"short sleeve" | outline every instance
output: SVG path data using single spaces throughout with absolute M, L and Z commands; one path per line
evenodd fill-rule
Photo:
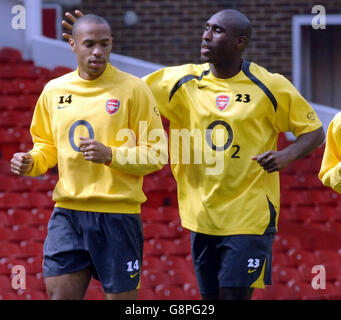
M 320 128 L 322 124 L 315 111 L 306 100 L 298 91 L 288 79 L 276 73 L 271 83 L 271 89 L 277 101 L 277 108 L 275 118 L 275 127 L 278 132 L 285 132 L 290 131 L 297 137 L 305 133 L 311 132 Z

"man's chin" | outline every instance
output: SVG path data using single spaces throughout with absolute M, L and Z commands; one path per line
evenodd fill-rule
M 201 55 L 200 59 L 202 63 L 210 63 L 210 61 L 209 57 L 202 55 Z

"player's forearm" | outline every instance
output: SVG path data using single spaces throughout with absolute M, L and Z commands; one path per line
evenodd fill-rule
M 312 132 L 311 132 L 300 135 L 296 140 L 296 141 L 283 150 L 287 155 L 288 159 L 292 161 L 299 159 L 309 154 L 320 145 L 322 144 L 325 138 L 325 136 L 323 128 L 322 127 Z

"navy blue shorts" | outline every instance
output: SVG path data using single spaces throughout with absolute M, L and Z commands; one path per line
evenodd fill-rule
M 243 235 L 221 236 L 215 236 L 191 232 L 191 240 L 192 258 L 200 292 L 203 295 L 219 295 L 219 288 L 238 287 L 245 287 L 264 288 L 265 284 L 271 284 L 272 245 L 274 240 L 274 233 L 266 233 L 263 235 Z
M 55 207 L 53 211 L 51 218 L 48 224 L 48 233 L 44 245 L 43 273 L 45 277 L 67 274 L 89 268 L 94 278 L 100 281 L 106 293 L 117 293 L 138 289 L 143 255 L 143 232 L 140 214 L 121 214 L 78 211 Z

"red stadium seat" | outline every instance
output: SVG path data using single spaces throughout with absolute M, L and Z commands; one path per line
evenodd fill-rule
M 147 198 L 146 205 L 151 207 L 158 208 L 156 207 L 166 206 L 171 204 L 170 195 L 167 191 L 153 191 L 151 192 L 145 192 Z
M 8 290 L 12 289 L 11 281 L 10 277 L 4 275 L 0 275 L 0 289 L 4 289 Z
M 23 141 L 27 141 L 31 142 L 32 140 L 29 130 L 22 128 L 8 128 L 4 129 L 0 129 L 0 133 L 2 138 L 1 143 L 18 143 Z
M 15 235 L 14 231 L 10 228 L 4 227 L 0 227 L 0 241 L 10 241 L 15 239 Z
M 162 221 L 173 221 L 177 219 L 180 219 L 179 212 L 178 208 L 166 206 L 162 207 L 159 207 L 158 210 L 159 211 L 161 216 L 162 216 Z
M 14 110 L 12 111 L 6 111 L 2 113 L 2 117 L 0 119 L 0 123 L 1 127 L 11 128 L 15 127 L 26 128 L 27 131 L 30 126 L 32 118 L 32 111 L 26 111 Z
M 157 208 L 142 206 L 141 215 L 143 221 L 164 222 L 169 222 L 179 218 L 179 212 L 177 208 L 166 206 L 164 206 Z
M 26 274 L 26 288 L 29 290 L 45 290 L 45 285 L 43 277 L 41 273 L 35 274 L 37 275 Z
M 103 290 L 99 289 L 88 289 L 87 291 L 84 299 L 87 300 L 103 300 L 104 298 Z
M 0 174 L 3 175 L 8 175 L 12 174 L 11 171 L 10 166 L 10 162 L 8 160 L 2 159 L 0 157 Z
M 26 266 L 27 273 L 32 274 L 42 273 L 42 264 L 43 260 L 41 256 L 39 257 L 32 257 L 28 258 L 26 263 L 27 267 Z
M 262 300 L 292 300 L 294 295 L 292 289 L 285 284 L 281 283 L 275 283 L 273 284 L 265 287 L 265 289 L 261 291 L 260 295 Z
M 5 241 L 1 241 L 0 252 L 0 257 L 16 257 L 20 255 L 21 253 L 21 246 L 20 248 L 19 244 Z
M 16 254 L 17 257 L 24 258 L 37 257 L 41 257 L 43 253 L 43 244 L 44 243 L 30 240 L 24 240 L 19 243 L 20 250 L 21 251 Z
M 12 227 L 13 231 L 12 240 L 20 242 L 20 241 L 27 240 L 44 241 L 46 237 L 46 226 L 42 225 L 38 227 L 29 227 L 20 225 L 16 225 Z
M 21 225 L 30 224 L 31 222 L 32 216 L 29 211 L 30 210 L 24 209 L 19 209 L 15 208 L 13 209 L 9 209 L 7 212 L 7 216 L 9 221 L 11 225 Z
M 290 235 L 281 235 L 277 234 L 275 237 L 274 243 L 273 246 L 274 251 L 277 251 L 286 252 L 291 249 L 298 249 L 302 248 L 302 245 L 298 237 Z
M 287 190 L 291 189 L 294 178 L 294 176 L 290 174 L 281 173 L 280 176 L 280 186 L 281 190 Z
M 4 227 L 8 227 L 10 224 L 8 217 L 6 212 L 1 210 L 0 213 L 0 226 Z
M 313 300 L 317 299 L 319 300 L 327 297 L 327 293 L 323 292 L 325 290 L 318 290 L 314 289 L 310 283 L 302 282 L 298 283 L 293 283 L 291 287 L 291 288 L 293 292 L 293 298 L 296 299 L 309 300 Z
M 10 110 L 14 110 L 18 105 L 18 99 L 17 97 L 8 95 L 9 96 L 3 95 L 5 93 L 2 93 L 2 95 L 0 95 L 0 109 Z
M 324 144 L 320 146 L 313 151 L 310 155 L 311 158 L 316 158 L 321 159 L 323 156 L 325 148 L 325 144 Z
M 177 234 L 176 230 L 169 229 L 166 224 L 160 223 L 156 223 L 153 222 L 149 223 L 145 223 L 143 227 L 143 231 L 144 237 L 145 239 L 158 238 L 174 238 L 178 235 Z
M 156 300 L 155 290 L 148 288 L 140 288 L 138 294 L 138 300 Z
M 160 256 L 164 254 L 172 254 L 173 248 L 173 241 L 164 239 L 151 239 L 149 240 L 144 242 L 144 254 L 147 255 Z
M 142 270 L 162 270 L 162 263 L 160 260 L 160 258 L 153 256 L 144 256 L 143 259 L 142 266 Z
M 4 292 L 6 291 L 2 292 L 0 290 L 0 300 L 23 300 L 22 297 L 18 296 L 16 293 L 12 292 Z
M 335 251 L 331 250 L 326 250 L 321 249 L 317 250 L 313 253 L 316 255 L 317 259 L 319 262 L 319 264 L 327 263 L 331 263 L 340 264 L 341 266 L 341 256 L 340 252 Z
M 311 266 L 319 264 L 317 257 L 312 253 L 311 252 L 300 249 L 290 249 L 288 253 L 289 258 L 292 264 L 293 265 L 297 267 L 300 265 L 307 264 L 305 265 Z
M 200 300 L 201 298 L 199 290 L 197 285 L 192 284 L 194 283 L 188 283 L 188 282 L 183 285 L 184 297 L 185 300 Z
M 162 284 L 158 284 L 155 289 L 156 299 L 159 300 L 184 300 L 185 296 L 183 291 L 181 287 L 168 285 Z
M 0 210 L 1 208 L 3 209 L 20 208 L 25 208 L 29 207 L 29 204 L 27 198 L 26 198 L 21 194 L 19 194 L 11 192 L 7 192 L 5 193 L 1 193 L 0 196 Z
M 293 282 L 298 282 L 300 281 L 300 277 L 296 268 L 289 267 L 277 265 L 273 267 L 272 277 L 273 281 L 277 283 L 278 282 L 288 284 L 286 283 Z
M 29 191 L 39 192 L 40 191 L 44 192 L 53 191 L 53 190 L 58 179 L 58 177 L 54 176 L 49 176 L 45 175 L 41 177 L 30 178 L 26 176 L 24 182 L 26 185 L 26 189 Z
M 38 95 L 36 94 L 29 94 L 25 95 L 23 94 L 16 98 L 16 109 L 31 110 L 35 107 L 36 104 L 38 99 Z
M 181 226 L 181 222 L 179 218 L 177 218 L 177 219 L 168 223 L 168 229 L 173 238 L 190 238 L 190 234 L 189 230 L 184 228 Z
M 65 74 L 74 71 L 70 68 L 61 66 L 58 66 L 56 67 L 52 70 L 51 75 L 52 78 L 56 78 L 61 76 Z
M 3 47 L 0 51 L 0 62 L 11 63 L 19 62 L 22 61 L 22 55 L 20 51 L 16 49 L 8 47 Z
M 175 285 L 183 285 L 186 283 L 191 283 L 195 285 L 196 283 L 196 279 L 194 274 L 186 270 L 172 269 L 173 270 L 169 270 L 170 280 L 170 284 Z
M 171 250 L 172 251 L 168 252 L 169 254 L 186 256 L 188 254 L 191 252 L 190 245 L 190 240 L 186 238 L 182 239 L 176 239 L 172 241 L 172 245 Z M 166 251 L 165 253 L 167 253 Z
M 287 254 L 283 252 L 273 250 L 272 265 L 275 266 L 292 266 L 292 263 L 289 258 Z
M 325 189 L 321 190 L 311 190 L 310 192 L 310 196 L 313 201 L 318 205 L 334 205 L 336 202 L 338 198 L 338 195 L 334 192 L 328 189 Z
M 42 290 L 25 290 L 21 293 L 22 299 L 23 300 L 48 300 L 48 296 L 46 292 Z
M 160 185 L 159 178 L 160 180 L 159 176 L 153 175 L 148 175 L 144 177 L 143 186 L 144 193 L 145 192 L 149 192 L 156 191 L 160 190 Z
M 48 195 L 47 191 L 46 193 L 36 192 L 29 192 L 23 194 L 23 197 L 28 199 L 28 206 L 31 208 L 52 208 L 53 206 L 53 202 L 50 195 Z
M 165 272 L 156 270 L 144 270 L 142 271 L 141 280 L 141 288 L 155 288 L 156 285 L 161 284 L 161 283 L 166 284 L 170 283 L 170 275 Z
M 32 218 L 30 221 L 30 224 L 33 225 L 41 225 L 46 226 L 50 219 L 52 211 L 49 209 L 35 208 L 31 210 L 31 214 Z
M 172 270 L 170 269 L 177 270 L 184 270 L 188 269 L 188 264 L 185 259 L 184 257 L 171 255 L 162 255 L 159 260 L 160 260 L 161 268 L 164 270 Z

